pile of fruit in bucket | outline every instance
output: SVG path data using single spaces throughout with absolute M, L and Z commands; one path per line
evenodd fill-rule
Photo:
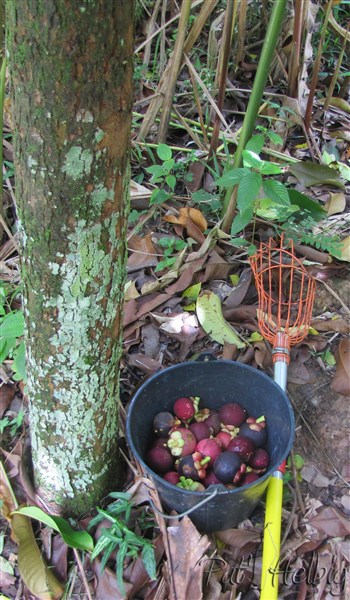
M 212 484 L 224 484 L 229 490 L 254 482 L 265 472 L 269 465 L 269 455 L 265 447 L 267 439 L 266 421 L 263 415 L 257 417 L 249 416 L 246 411 L 240 404 L 232 402 L 226 403 L 218 410 L 203 408 L 199 409 L 199 397 L 181 397 L 176 400 L 173 406 L 173 414 L 167 411 L 160 412 L 154 417 L 153 424 L 154 438 L 145 458 L 149 467 L 171 484 L 193 491 L 202 491 Z

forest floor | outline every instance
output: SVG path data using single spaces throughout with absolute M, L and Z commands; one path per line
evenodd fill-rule
M 350 220 L 349 149 L 349 101 L 331 103 L 326 112 L 317 96 L 310 131 L 306 132 L 285 87 L 276 67 L 268 83 L 254 135 L 264 137 L 258 160 L 283 164 L 277 180 L 315 203 L 307 205 L 313 219 L 308 239 L 298 219 L 285 222 L 271 204 L 261 205 L 254 218 L 232 237 L 222 230 L 221 198 L 224 191 L 217 182 L 227 171 L 228 158 L 235 148 L 235 136 L 242 126 L 252 84 L 252 66 L 243 61 L 235 74 L 226 76 L 229 90 L 220 111 L 207 88 L 208 71 L 201 70 L 202 83 L 193 97 L 188 95 L 194 80 L 190 64 L 179 74 L 170 125 L 164 143 L 157 141 L 158 121 L 152 122 L 146 142 L 138 135 L 158 86 L 151 68 L 138 64 L 144 57 L 147 27 L 138 29 L 131 161 L 132 173 L 122 360 L 120 370 L 120 444 L 125 461 L 125 487 L 132 505 L 130 527 L 155 545 L 156 579 L 151 581 L 140 556 L 130 556 L 122 562 L 123 591 L 118 580 L 118 551 L 112 554 L 104 570 L 99 559 L 91 560 L 89 552 L 73 551 L 51 527 L 35 524 L 35 533 L 43 555 L 64 588 L 64 599 L 217 600 L 253 600 L 259 597 L 265 506 L 264 497 L 250 516 L 227 530 L 201 534 L 188 516 L 168 521 L 152 479 L 130 450 L 124 427 L 131 399 L 143 383 L 172 366 L 198 360 L 203 354 L 249 366 L 273 378 L 272 346 L 261 336 L 257 317 L 258 299 L 249 257 L 259 246 L 283 232 L 294 239 L 296 255 L 310 277 L 316 279 L 316 295 L 309 332 L 306 338 L 292 346 L 287 391 L 295 416 L 295 441 L 285 474 L 278 598 L 290 600 L 327 600 L 350 597 L 349 518 L 350 514 L 349 409 L 350 378 L 349 341 L 350 326 L 349 235 Z M 28 411 L 23 382 L 18 380 L 12 357 L 5 359 L 1 367 L 0 408 L 0 447 L 4 469 L 0 489 L 4 498 L 12 489 L 18 500 L 33 504 L 34 492 L 26 459 L 30 452 Z M 2 289 L 12 289 L 11 311 L 21 310 L 20 298 L 15 291 L 20 282 L 18 238 L 15 229 L 15 182 L 10 167 L 14 160 L 10 126 L 3 144 L 7 170 L 5 204 L 8 220 L 1 219 L 2 243 L 0 250 Z M 1 600 L 35 599 L 20 577 L 17 545 L 12 541 L 8 524 L 2 519 L 5 528 L 0 536 Z M 207 165 L 208 141 L 213 132 L 202 123 L 211 121 L 211 110 L 221 115 L 221 135 L 215 159 Z M 299 160 L 305 168 L 302 172 L 288 168 Z M 80 529 L 86 529 L 91 516 L 75 524 Z M 101 525 L 93 532 L 96 540 L 101 536 Z M 316 219 L 316 205 L 321 208 L 321 217 Z M 232 401 L 239 401 L 232 386 Z M 320 84 L 321 96 L 328 83 Z M 330 180 L 329 163 L 335 175 Z M 224 382 L 216 380 L 218 391 Z

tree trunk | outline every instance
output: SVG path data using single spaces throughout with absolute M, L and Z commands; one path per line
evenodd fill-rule
M 24 288 L 29 409 L 32 453 L 36 490 L 51 510 L 77 516 L 99 503 L 104 495 L 118 486 L 118 368 L 120 355 L 128 206 L 129 154 L 132 100 L 133 24 L 133 0 L 19 0 L 7 0 L 6 9 L 9 54 L 12 82 L 16 191 L 22 248 L 22 277 Z

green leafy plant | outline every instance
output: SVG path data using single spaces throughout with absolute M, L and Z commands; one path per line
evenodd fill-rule
M 25 346 L 22 338 L 24 331 L 24 315 L 21 309 L 12 310 L 11 305 L 12 300 L 19 292 L 18 286 L 14 289 L 0 281 L 0 365 L 10 356 L 13 360 L 12 370 L 14 371 L 13 379 L 17 381 L 23 380 L 26 381 L 25 356 Z
M 151 541 L 133 532 L 127 525 L 130 519 L 132 506 L 131 497 L 129 493 L 115 492 L 109 495 L 115 499 L 105 510 L 98 508 L 96 517 L 89 523 L 89 529 L 105 520 L 110 521 L 110 527 L 102 529 L 101 535 L 92 553 L 91 558 L 95 559 L 98 555 L 102 553 L 101 567 L 102 571 L 106 566 L 109 559 L 114 551 L 116 551 L 116 572 L 118 584 L 121 592 L 125 593 L 123 578 L 124 560 L 128 557 L 136 560 L 141 553 L 142 561 L 149 576 L 152 580 L 156 580 L 156 562 L 153 544 Z
M 300 455 L 298 454 L 294 454 L 294 464 L 297 476 L 298 481 L 301 481 L 302 479 L 300 472 L 303 467 L 305 463 L 305 462 L 304 458 Z M 293 476 L 292 463 L 291 457 L 289 457 L 287 461 L 285 473 L 283 477 L 283 481 L 285 484 L 288 483 L 293 480 Z
M 17 434 L 18 430 L 22 427 L 24 418 L 24 414 L 25 414 L 23 410 L 20 410 L 17 415 L 17 416 L 12 419 L 7 418 L 9 417 L 4 417 L 4 418 L 0 420 L 0 433 L 2 434 L 7 426 L 10 430 L 10 432 L 13 437 Z
M 166 268 L 170 267 L 177 261 L 177 256 L 172 255 L 182 250 L 187 247 L 187 243 L 181 239 L 177 239 L 174 237 L 169 238 L 165 237 L 158 240 L 158 245 L 164 249 L 163 258 L 157 265 L 154 272 L 159 272 Z
M 150 183 L 160 186 L 153 190 L 150 200 L 150 204 L 160 204 L 173 196 L 177 182 L 180 177 L 184 180 L 189 180 L 190 176 L 185 174 L 186 165 L 183 161 L 176 162 L 174 158 L 172 149 L 166 144 L 161 143 L 157 146 L 156 151 L 158 158 L 162 161 L 161 164 L 154 164 L 144 170 L 151 175 Z M 192 155 L 187 161 L 193 161 Z M 154 155 L 150 153 L 151 158 Z

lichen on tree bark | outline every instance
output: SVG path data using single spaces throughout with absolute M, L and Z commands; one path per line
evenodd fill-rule
M 133 0 L 115 0 L 111 3 L 65 0 L 7 0 L 6 6 L 15 146 L 15 171 L 19 224 L 22 246 L 22 276 L 24 287 L 28 383 L 32 451 L 36 488 L 53 510 L 70 514 L 80 514 L 100 501 L 104 494 L 117 486 L 118 457 L 117 442 L 118 367 L 120 356 L 123 295 L 125 272 L 125 243 L 128 206 L 129 154 L 132 100 Z

